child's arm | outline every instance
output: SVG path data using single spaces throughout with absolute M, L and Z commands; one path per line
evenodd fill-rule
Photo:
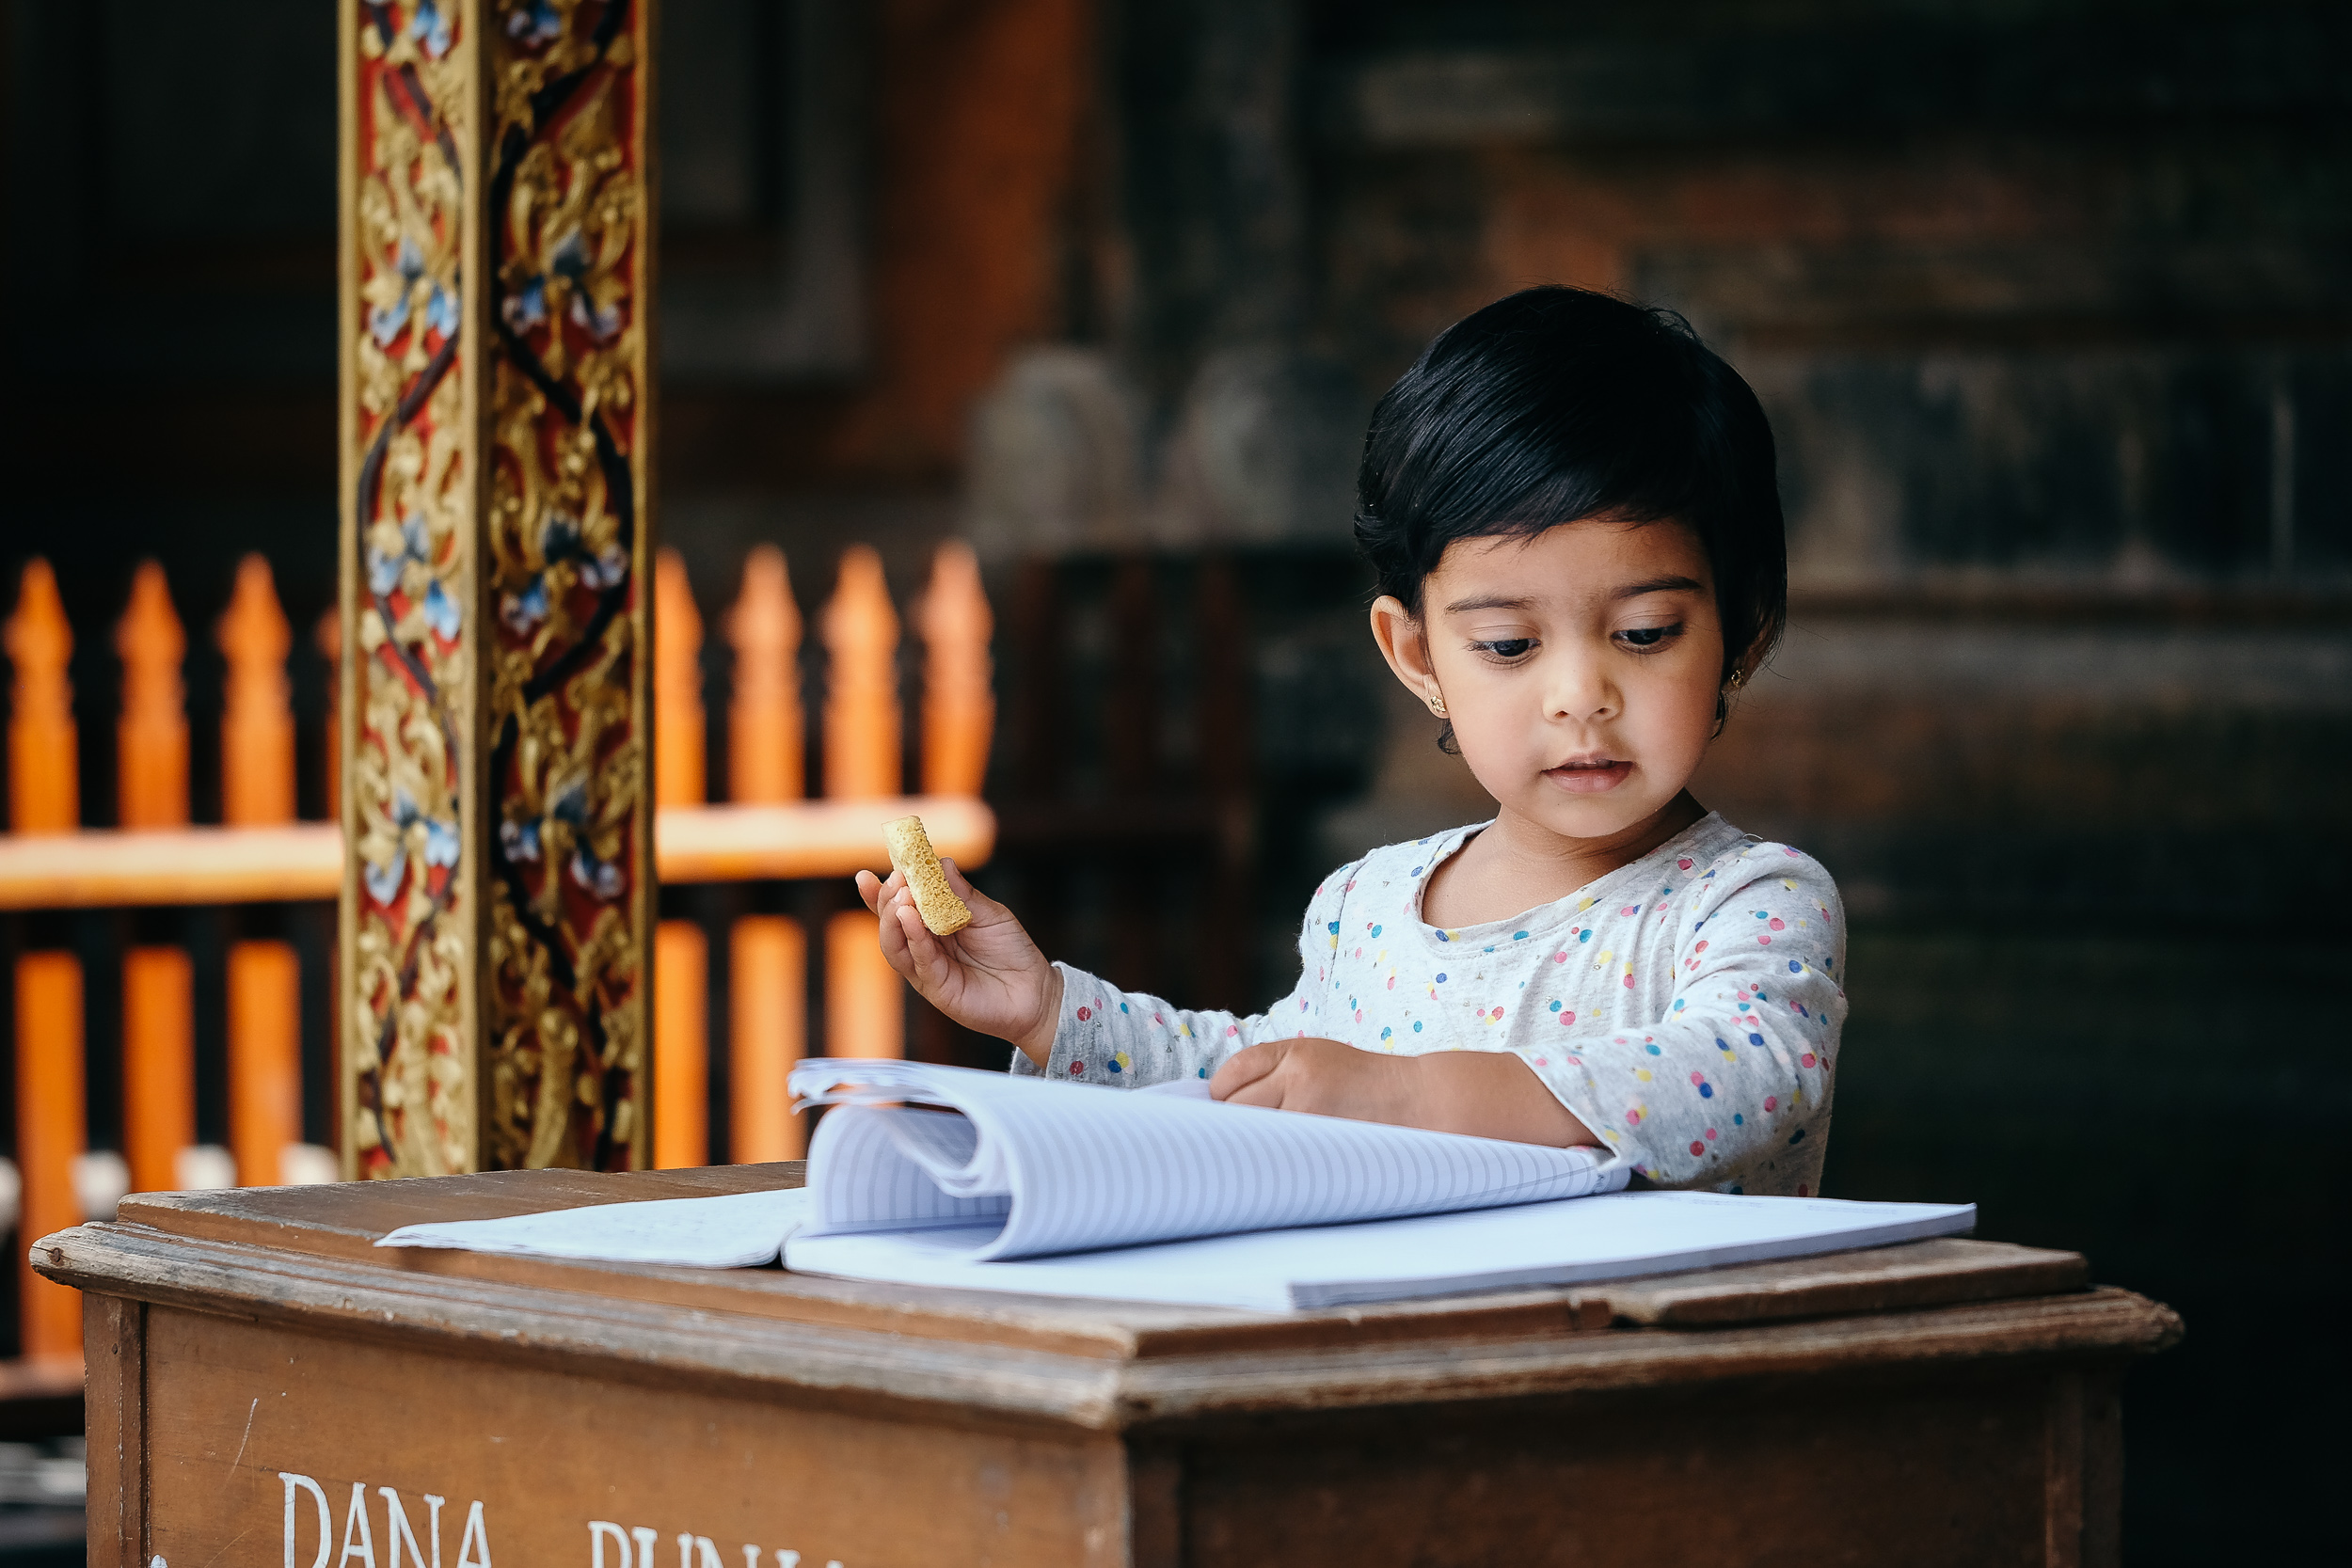
M 1120 990 L 1098 976 L 1065 964 L 1055 965 L 1063 977 L 1060 1022 L 1049 1056 L 1036 1069 L 1056 1079 L 1135 1089 L 1181 1079 L 1205 1079 L 1233 1052 L 1271 1034 L 1275 1021 L 1295 1006 L 1289 998 L 1265 1014 L 1243 1016 L 1222 1011 L 1182 1009 L 1156 996 Z M 1025 1062 L 1015 1062 L 1015 1072 L 1027 1070 Z
M 1549 1092 L 1532 1068 L 1515 1053 L 1447 1051 L 1414 1057 L 1373 1053 L 1327 1038 L 1273 1039 L 1251 1046 L 1229 1058 L 1211 1080 L 1211 1094 L 1218 1100 L 1510 1141 L 1556 1147 L 1593 1146 L 1603 1141 Z
M 1318 1024 L 1305 1001 L 1306 984 L 1269 1013 L 1248 1017 L 1177 1008 L 1156 997 L 1121 991 L 1086 972 L 1048 960 L 1009 909 L 976 890 L 949 859 L 940 863 L 949 887 L 971 911 L 971 924 L 949 936 L 935 936 L 926 926 L 900 874 L 880 881 L 869 871 L 857 874 L 859 894 L 880 918 L 880 942 L 887 962 L 927 1000 L 962 1026 L 1009 1040 L 1030 1070 L 1126 1088 L 1208 1073 L 1229 1054 L 1257 1039 Z M 1321 930 L 1311 909 L 1309 931 Z
M 1299 943 L 1301 973 L 1294 990 L 1263 1013 L 1243 1016 L 1223 1011 L 1181 1009 L 1155 996 L 1120 990 L 1101 978 L 1061 963 L 1054 966 L 1062 978 L 1059 1022 L 1047 1058 L 1017 1058 L 1014 1071 L 1038 1070 L 1055 1079 L 1132 1088 L 1183 1079 L 1206 1079 L 1232 1053 L 1265 1040 L 1324 1035 L 1342 1020 L 1327 1015 L 1323 1001 L 1329 989 L 1332 955 L 1354 865 L 1338 870 L 1317 888 L 1302 921 Z
M 1156 997 L 1120 990 L 1088 973 L 1047 960 L 1009 910 L 974 889 L 950 861 L 941 864 L 951 889 L 971 910 L 972 924 L 948 937 L 934 936 L 925 926 L 899 875 L 880 881 L 867 872 L 857 877 L 861 896 L 881 918 L 881 944 L 887 959 L 925 998 L 965 1027 L 1009 1039 L 1020 1050 L 1015 1069 L 1124 1087 L 1208 1075 L 1233 1052 L 1262 1040 L 1320 1034 L 1326 1026 L 1320 1006 L 1351 865 L 1332 875 L 1311 899 L 1301 930 L 1302 974 L 1295 990 L 1265 1013 L 1244 1017 L 1220 1011 L 1179 1009 Z

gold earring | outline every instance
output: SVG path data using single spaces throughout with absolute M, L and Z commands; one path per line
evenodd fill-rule
M 1728 683 L 1727 689 L 1735 692 L 1741 688 L 1746 678 L 1747 673 L 1743 667 L 1734 671 Z
M 1433 715 L 1442 718 L 1447 717 L 1447 710 L 1441 693 L 1433 693 L 1427 700 Z

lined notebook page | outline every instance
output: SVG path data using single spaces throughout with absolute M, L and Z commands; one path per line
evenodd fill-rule
M 818 1199 L 809 1236 L 930 1229 L 977 1260 L 1026 1258 L 1185 1238 L 1436 1213 L 1574 1197 L 1623 1187 L 1627 1174 L 1596 1150 L 1551 1148 L 1216 1102 L 1190 1094 L 1123 1091 L 921 1064 L 830 1059 L 802 1063 L 791 1075 L 794 1093 L 836 1108 L 820 1124 L 808 1168 Z
M 1352 1225 L 1218 1236 L 1104 1251 L 997 1261 L 976 1260 L 967 1233 L 949 1230 L 792 1237 L 787 1243 L 786 1265 L 795 1271 L 870 1281 L 1060 1296 L 1288 1311 L 1532 1286 L 1584 1285 L 1647 1275 L 1816 1255 L 1967 1232 L 1975 1225 L 1972 1206 L 1743 1196 L 1685 1192 L 1644 1192 Z

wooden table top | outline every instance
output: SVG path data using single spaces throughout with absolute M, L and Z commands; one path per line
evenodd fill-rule
M 1821 1368 L 2059 1354 L 2131 1355 L 2157 1351 L 2179 1338 L 2180 1322 L 2168 1308 L 2124 1291 L 2091 1286 L 2080 1255 L 1959 1239 L 1574 1288 L 1518 1290 L 1285 1315 L 856 1283 L 765 1269 L 713 1270 L 528 1259 L 443 1250 L 374 1248 L 373 1241 L 405 1224 L 490 1217 L 616 1201 L 722 1195 L 800 1185 L 798 1163 L 623 1175 L 560 1171 L 132 1196 L 113 1222 L 86 1225 L 38 1242 L 31 1257 L 40 1274 L 87 1291 L 174 1307 L 286 1321 L 324 1331 L 435 1341 L 453 1353 L 600 1363 L 603 1375 L 788 1386 L 800 1398 L 959 1408 L 1009 1419 L 1107 1430 L 1237 1413 L 1513 1397 L 1804 1372 Z

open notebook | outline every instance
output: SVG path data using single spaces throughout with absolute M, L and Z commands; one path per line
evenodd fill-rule
M 1680 1193 L 1623 1193 L 1626 1172 L 1595 1150 L 1550 1148 L 1213 1102 L 1197 1083 L 1131 1092 L 911 1063 L 829 1059 L 801 1063 L 790 1078 L 795 1094 L 835 1108 L 821 1122 L 810 1158 L 811 1210 L 785 1243 L 785 1263 L 796 1271 L 878 1281 L 1277 1310 L 1417 1297 L 1517 1285 L 1567 1284 L 1877 1245 L 1971 1229 L 1973 1206 L 1860 1203 Z

